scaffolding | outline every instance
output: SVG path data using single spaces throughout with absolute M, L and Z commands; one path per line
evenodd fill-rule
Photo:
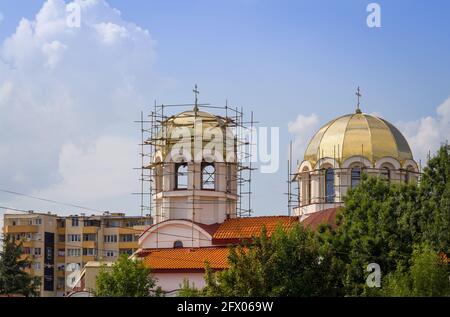
M 196 96 L 194 104 L 159 104 L 155 101 L 152 109 L 146 118 L 141 111 L 140 120 L 134 121 L 140 125 L 141 138 L 140 147 L 140 186 L 140 192 L 135 194 L 140 195 L 140 211 L 142 215 L 149 214 L 157 219 L 161 219 L 165 212 L 178 207 L 161 205 L 161 211 L 156 206 L 156 195 L 161 190 L 161 184 L 156 184 L 157 181 L 165 176 L 170 175 L 175 179 L 176 172 L 169 172 L 169 168 L 165 168 L 165 164 L 173 164 L 173 162 L 155 161 L 155 154 L 162 148 L 168 148 L 173 140 L 167 133 L 167 123 L 184 111 L 190 111 L 196 115 L 202 111 L 214 110 L 214 117 L 220 119 L 234 134 L 235 159 L 233 162 L 226 162 L 227 166 L 234 166 L 235 173 L 228 173 L 228 167 L 226 173 L 221 174 L 215 169 L 214 178 L 225 177 L 227 186 L 226 191 L 229 195 L 232 182 L 235 182 L 236 193 L 237 199 L 228 199 L 224 202 L 201 200 L 197 199 L 196 193 L 199 189 L 193 188 L 191 200 L 193 213 L 200 208 L 199 204 L 235 204 L 236 215 L 230 216 L 245 217 L 251 216 L 253 212 L 251 201 L 252 190 L 251 183 L 252 173 L 255 169 L 252 165 L 253 132 L 255 123 L 252 111 L 248 120 L 242 108 L 229 105 L 227 100 L 224 106 L 216 106 L 206 103 L 200 105 L 197 101 L 198 89 L 194 89 Z M 194 173 L 199 171 L 188 170 L 186 176 L 189 180 L 189 173 Z M 186 163 L 192 163 L 195 157 L 191 154 L 191 161 Z

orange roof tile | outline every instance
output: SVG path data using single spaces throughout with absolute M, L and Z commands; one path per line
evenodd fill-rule
M 229 249 L 225 247 L 203 247 L 201 248 L 186 248 L 164 249 L 147 249 L 142 251 L 145 266 L 156 272 L 168 270 L 172 271 L 175 270 L 196 270 L 203 271 L 205 266 L 205 261 L 208 261 L 211 268 L 215 270 L 225 269 L 228 268 L 228 261 Z
M 216 243 L 228 240 L 236 240 L 249 239 L 255 236 L 259 236 L 264 225 L 269 236 L 274 232 L 278 225 L 280 225 L 285 229 L 291 228 L 296 223 L 299 221 L 298 217 L 286 216 L 263 216 L 261 217 L 247 217 L 227 219 L 224 223 L 222 223 L 214 234 L 213 239 Z

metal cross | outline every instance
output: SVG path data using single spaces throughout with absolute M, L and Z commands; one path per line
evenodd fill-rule
M 356 111 L 357 113 L 361 113 L 360 106 L 360 99 L 362 96 L 362 94 L 360 92 L 360 88 L 358 85 L 356 94 L 357 98 L 357 107 Z
M 193 91 L 195 95 L 195 102 L 194 111 L 198 111 L 198 94 L 200 93 L 197 87 L 197 84 L 195 84 L 195 89 L 194 87 Z

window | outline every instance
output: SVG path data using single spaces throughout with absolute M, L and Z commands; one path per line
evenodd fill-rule
M 123 254 L 132 255 L 133 251 L 132 249 L 119 249 L 119 254 Z
M 123 234 L 119 236 L 120 243 L 121 242 L 133 242 L 133 235 L 131 234 Z
M 104 242 L 107 243 L 116 243 L 117 241 L 117 235 L 105 235 L 104 238 Z
M 77 218 L 72 218 L 72 226 L 74 227 L 78 227 L 79 225 L 79 219 Z
M 96 237 L 98 235 L 94 234 L 83 234 L 83 241 L 95 241 L 97 240 Z
M 31 248 L 28 247 L 24 247 L 23 249 L 23 253 L 26 254 L 31 254 Z
M 67 250 L 68 256 L 77 257 L 81 256 L 81 250 L 79 249 L 69 249 Z
M 359 185 L 361 178 L 361 171 L 360 167 L 356 167 L 351 169 L 351 187 L 354 188 Z
M 81 235 L 79 234 L 70 234 L 69 233 L 67 241 L 68 240 L 70 242 L 81 242 Z
M 65 242 L 65 235 L 58 235 L 58 242 Z
M 202 165 L 202 189 L 213 190 L 215 189 L 215 169 L 214 164 L 210 164 L 208 163 Z
M 108 228 L 116 228 L 120 227 L 120 222 L 117 220 L 108 220 L 105 222 L 105 226 Z
M 41 225 L 42 223 L 42 219 L 38 218 L 36 218 L 35 221 L 35 225 Z
M 381 177 L 385 180 L 389 182 L 391 177 L 390 176 L 390 172 L 389 168 L 385 167 L 384 166 L 381 170 Z
M 333 203 L 334 201 L 334 193 L 335 195 L 334 188 L 334 173 L 333 169 L 329 168 L 327 168 L 325 174 L 325 199 L 326 203 Z
M 40 262 L 35 262 L 32 264 L 32 268 L 35 270 L 40 270 L 41 266 Z
M 58 256 L 60 257 L 64 257 L 65 255 L 65 249 L 58 249 Z
M 176 171 L 175 188 L 178 189 L 187 189 L 188 181 L 188 167 L 187 163 L 177 163 L 175 166 Z
M 231 164 L 228 164 L 226 168 L 227 168 L 227 192 L 230 193 L 232 192 L 232 171 Z
M 110 250 L 106 250 L 105 252 L 105 256 L 108 257 L 115 257 L 116 255 L 116 251 Z
M 178 240 L 174 242 L 173 247 L 176 248 L 183 248 L 183 244 L 182 241 Z
M 83 248 L 83 255 L 86 256 L 95 256 L 97 252 L 96 253 L 96 249 L 90 248 Z
M 41 255 L 41 248 L 34 248 L 34 255 Z
M 100 227 L 101 225 L 101 221 L 99 220 L 84 220 L 84 226 L 87 227 Z

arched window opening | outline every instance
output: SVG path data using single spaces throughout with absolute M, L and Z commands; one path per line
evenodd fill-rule
M 405 183 L 407 183 L 407 184 L 414 181 L 415 180 L 414 175 L 414 171 L 413 167 L 409 166 L 408 166 L 405 173 Z
M 391 176 L 390 169 L 387 167 L 383 167 L 381 170 L 381 175 L 382 179 L 386 180 L 386 181 L 390 182 L 391 178 Z
M 229 164 L 226 166 L 227 174 L 227 192 L 230 193 L 232 192 L 232 173 L 231 164 Z
M 175 182 L 176 180 L 175 188 L 178 189 L 187 189 L 188 181 L 188 167 L 187 163 L 177 163 L 175 167 L 176 171 L 176 175 Z
M 325 173 L 325 199 L 326 203 L 333 203 L 334 201 L 335 190 L 334 185 L 334 171 L 332 168 L 328 168 Z
M 351 187 L 353 188 L 357 187 L 360 183 L 361 179 L 361 168 L 359 167 L 355 167 L 351 169 Z
M 214 164 L 208 164 L 210 163 L 206 164 L 203 164 L 202 169 L 202 189 L 213 190 L 215 189 L 215 169 Z
M 178 240 L 174 242 L 173 247 L 176 248 L 183 248 L 183 242 L 179 240 Z

